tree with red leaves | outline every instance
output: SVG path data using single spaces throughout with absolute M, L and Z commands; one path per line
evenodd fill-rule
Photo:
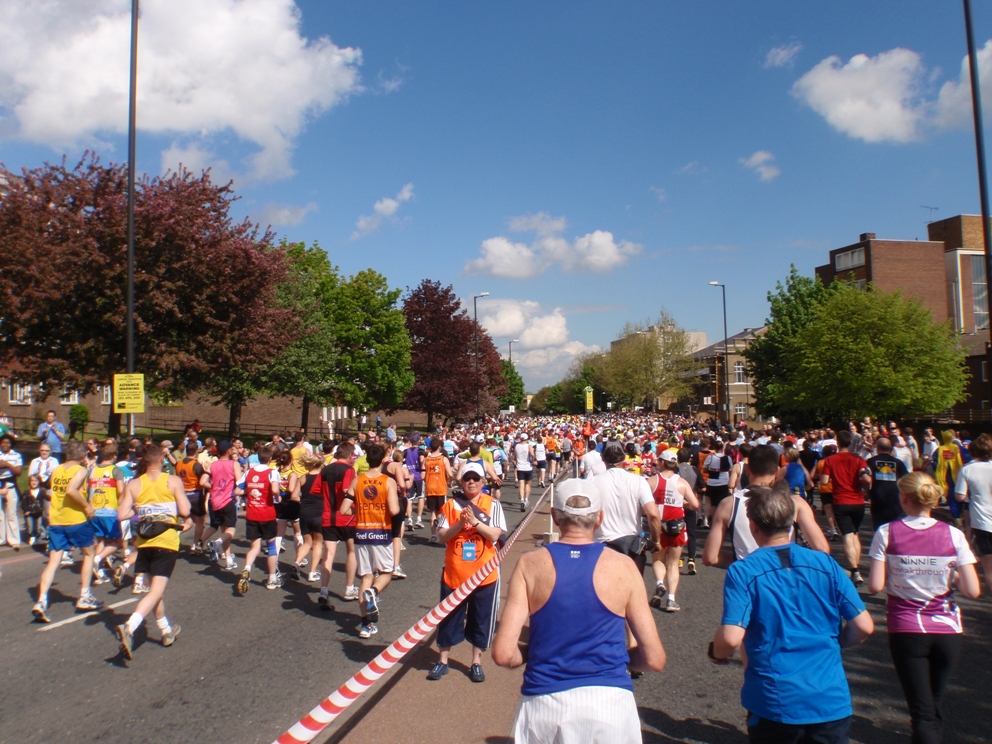
M 147 388 L 175 399 L 202 388 L 218 376 L 237 369 L 247 375 L 268 362 L 293 340 L 294 311 L 275 302 L 275 287 L 288 276 L 284 252 L 249 222 L 234 223 L 228 213 L 234 197 L 229 185 L 214 185 L 207 172 L 197 177 L 185 170 L 162 177 L 142 178 L 136 186 L 135 225 L 135 368 L 146 375 Z M 0 179 L 7 181 L 0 202 L 0 363 L 12 371 L 12 377 L 52 390 L 64 385 L 83 393 L 110 382 L 113 374 L 125 371 L 126 285 L 126 165 L 101 165 L 97 157 L 88 155 L 74 167 L 48 164 L 15 176 L 0 166 Z
M 484 413 L 495 413 L 498 408 L 497 396 L 505 394 L 505 381 L 502 375 L 502 362 L 489 334 L 479 327 L 461 306 L 451 286 L 442 287 L 440 282 L 425 279 L 419 286 L 410 291 L 403 304 L 406 325 L 412 342 L 411 366 L 415 376 L 414 386 L 406 395 L 403 407 L 427 413 L 427 431 L 433 430 L 435 413 L 447 417 L 466 417 L 474 415 L 478 403 Z M 476 374 L 475 355 L 476 330 L 478 332 L 479 366 Z

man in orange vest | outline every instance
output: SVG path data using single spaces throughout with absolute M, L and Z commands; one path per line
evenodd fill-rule
M 378 597 L 391 581 L 394 564 L 392 537 L 392 518 L 400 513 L 400 505 L 395 481 L 382 471 L 382 463 L 385 456 L 385 448 L 374 443 L 366 448 L 366 457 L 369 469 L 353 480 L 341 505 L 340 513 L 346 516 L 354 513 L 356 517 L 355 534 L 355 549 L 357 561 L 357 571 L 360 577 L 360 606 L 362 621 L 359 638 L 368 638 L 378 632 L 379 611 Z

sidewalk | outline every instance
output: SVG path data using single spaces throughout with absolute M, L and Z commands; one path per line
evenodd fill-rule
M 368 693 L 368 699 L 355 704 L 357 709 L 326 739 L 315 739 L 330 744 L 388 741 L 398 744 L 512 744 L 512 734 L 522 683 L 523 667 L 512 670 L 496 667 L 487 651 L 483 656 L 483 665 L 487 678 L 485 683 L 473 684 L 468 677 L 472 649 L 466 642 L 454 647 L 450 655 L 450 673 L 440 681 L 430 682 L 425 676 L 438 657 L 433 634 L 412 652 L 392 677 Z M 505 602 L 509 579 L 520 555 L 533 549 L 549 522 L 549 505 L 545 503 L 507 556 L 501 568 L 501 603 Z

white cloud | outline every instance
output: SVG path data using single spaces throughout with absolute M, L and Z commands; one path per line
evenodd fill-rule
M 959 80 L 945 82 L 941 88 L 937 100 L 935 117 L 937 126 L 948 128 L 952 127 L 971 126 L 972 121 L 971 80 L 967 55 L 962 60 Z M 977 58 L 983 108 L 988 109 L 992 106 L 992 40 L 989 40 L 977 53 Z
M 534 392 L 541 386 L 559 381 L 577 356 L 603 351 L 598 345 L 587 345 L 578 341 L 572 341 L 560 346 L 534 350 L 514 357 L 514 363 L 521 371 L 527 382 L 528 390 Z
M 628 241 L 616 241 L 612 233 L 598 230 L 580 237 L 570 242 L 559 234 L 567 228 L 565 218 L 552 218 L 544 212 L 512 218 L 509 223 L 509 230 L 516 232 L 536 232 L 536 239 L 530 245 L 512 241 L 504 237 L 489 238 L 481 244 L 481 256 L 467 263 L 464 272 L 504 278 L 525 279 L 536 277 L 555 264 L 568 273 L 606 273 L 626 263 L 642 250 L 642 246 Z
M 482 314 L 480 324 L 495 338 L 514 338 L 519 336 L 526 328 L 529 319 L 540 312 L 540 304 L 533 301 L 503 300 L 504 299 L 492 300 L 487 299 L 483 301 Z
M 781 174 L 781 170 L 771 162 L 775 159 L 771 152 L 760 150 L 753 153 L 749 158 L 741 158 L 739 162 L 743 165 L 759 174 L 760 180 L 766 182 L 772 180 Z
M 566 319 L 557 307 L 552 314 L 533 318 L 527 328 L 519 335 L 521 347 L 530 349 L 542 347 L 557 346 L 564 344 L 568 341 L 569 333 Z
M 304 205 L 295 205 L 268 203 L 260 212 L 257 220 L 263 227 L 270 225 L 275 226 L 296 225 L 302 222 L 309 213 L 317 210 L 317 205 L 314 201 Z
M 895 48 L 872 57 L 862 54 L 855 55 L 845 65 L 837 55 L 826 58 L 801 77 L 792 88 L 793 94 L 826 119 L 832 127 L 851 137 L 874 143 L 886 141 L 904 143 L 915 141 L 921 137 L 921 127 L 927 115 L 927 104 L 922 98 L 926 70 L 918 53 L 909 49 Z
M 140 24 L 138 88 L 138 127 L 142 131 L 176 138 L 165 161 L 174 161 L 172 151 L 203 156 L 201 167 L 213 162 L 213 150 L 218 142 L 233 144 L 250 176 L 258 178 L 283 178 L 293 174 L 291 159 L 296 140 L 310 120 L 361 89 L 359 83 L 360 49 L 338 47 L 326 36 L 310 40 L 300 34 L 301 14 L 294 0 L 144 0 Z M 51 0 L 44 2 L 0 4 L 0 116 L 4 135 L 57 148 L 104 145 L 100 139 L 127 132 L 130 3 L 125 0 Z
M 787 44 L 772 48 L 767 54 L 764 64 L 764 68 L 771 68 L 792 67 L 795 63 L 796 58 L 803 47 L 801 43 L 797 41 L 793 41 Z
M 378 230 L 383 219 L 393 218 L 401 204 L 411 200 L 414 196 L 414 188 L 412 183 L 407 183 L 394 198 L 385 197 L 374 204 L 372 215 L 361 215 L 356 223 L 356 230 L 351 236 L 351 241 Z
M 667 200 L 667 192 L 662 188 L 652 186 L 648 189 L 655 195 L 659 202 L 663 202 Z
M 699 175 L 704 173 L 709 169 L 705 166 L 701 166 L 697 161 L 692 161 L 673 171 L 677 175 Z

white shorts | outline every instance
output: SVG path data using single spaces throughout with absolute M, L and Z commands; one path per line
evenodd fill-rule
M 393 545 L 365 545 L 355 544 L 355 551 L 357 562 L 357 575 L 362 576 L 371 575 L 375 571 L 382 573 L 392 573 L 394 566 Z
M 522 697 L 515 724 L 514 744 L 535 744 L 547 742 L 558 744 L 640 744 L 642 740 L 640 722 L 633 693 L 622 688 L 599 686 L 588 686 L 545 695 Z

